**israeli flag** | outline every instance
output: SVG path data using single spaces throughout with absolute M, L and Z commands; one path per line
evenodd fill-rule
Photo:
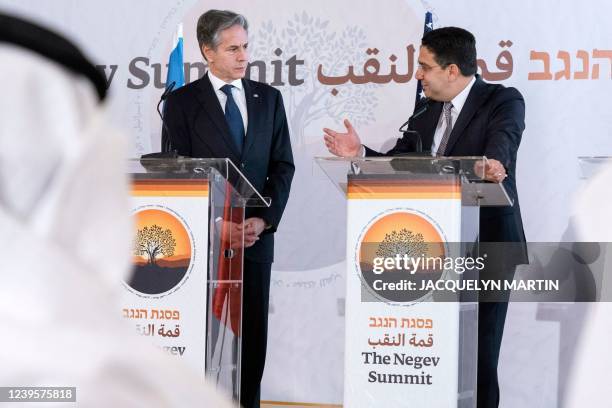
M 169 57 L 167 78 L 166 83 L 166 91 L 174 82 L 173 91 L 185 85 L 183 58 L 183 27 L 182 23 L 178 25 L 173 41 L 173 47 Z

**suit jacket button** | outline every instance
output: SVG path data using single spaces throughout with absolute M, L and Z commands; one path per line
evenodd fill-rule
M 240 165 L 242 169 L 243 168 L 245 167 L 245 163 L 241 163 Z

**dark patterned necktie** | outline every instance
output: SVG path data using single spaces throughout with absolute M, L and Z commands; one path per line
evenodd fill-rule
M 231 137 L 237 148 L 239 153 L 242 153 L 242 149 L 245 135 L 244 125 L 240 111 L 233 97 L 232 92 L 233 85 L 227 84 L 221 87 L 222 92 L 224 92 L 227 97 L 225 107 L 225 118 L 228 125 Z
M 444 155 L 452 130 L 452 120 L 451 111 L 453 106 L 451 102 L 445 102 L 443 106 L 443 117 L 446 125 L 439 147 L 437 151 L 437 155 L 442 156 Z

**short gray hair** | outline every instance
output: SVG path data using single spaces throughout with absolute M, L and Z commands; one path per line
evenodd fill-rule
M 228 10 L 217 10 L 213 9 L 207 11 L 199 17 L 196 30 L 198 43 L 201 50 L 203 45 L 214 49 L 218 46 L 220 41 L 219 36 L 221 31 L 230 28 L 235 25 L 239 25 L 246 31 L 248 31 L 248 22 L 244 16 Z

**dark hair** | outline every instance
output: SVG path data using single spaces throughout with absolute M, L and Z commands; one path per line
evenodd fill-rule
M 203 45 L 215 49 L 219 44 L 219 36 L 220 32 L 235 25 L 239 25 L 246 31 L 248 31 L 248 22 L 244 16 L 228 10 L 220 10 L 210 9 L 199 17 L 196 30 L 198 43 L 201 50 Z
M 425 34 L 422 39 L 421 45 L 427 47 L 434 55 L 434 59 L 442 68 L 446 68 L 449 64 L 456 64 L 463 76 L 470 76 L 475 74 L 477 70 L 476 49 L 476 43 L 475 38 L 469 31 L 456 27 L 445 27 L 433 30 Z

